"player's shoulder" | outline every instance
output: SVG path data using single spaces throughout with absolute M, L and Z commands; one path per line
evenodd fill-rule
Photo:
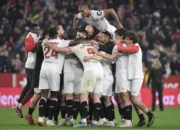
M 90 10 L 91 12 L 91 16 L 102 16 L 103 14 L 103 10 Z

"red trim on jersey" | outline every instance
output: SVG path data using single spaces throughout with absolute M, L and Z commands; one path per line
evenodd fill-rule
M 28 38 L 26 38 L 25 43 L 25 48 L 26 52 L 30 52 L 31 51 L 35 48 L 38 43 L 39 42 L 34 42 L 34 39 L 30 33 Z
M 139 46 L 137 46 L 133 44 L 132 46 L 128 47 L 126 47 L 121 44 L 119 44 L 117 48 L 118 50 L 119 51 L 133 53 L 137 53 L 139 50 Z

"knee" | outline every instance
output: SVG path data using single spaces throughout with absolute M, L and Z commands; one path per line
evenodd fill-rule
M 100 103 L 101 102 L 100 99 L 100 95 L 98 94 L 93 94 L 93 101 L 94 103 L 98 103 L 99 102 Z
M 66 100 L 73 100 L 73 94 L 66 94 Z

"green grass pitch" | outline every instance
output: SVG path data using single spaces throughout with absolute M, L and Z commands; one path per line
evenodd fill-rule
M 21 119 L 17 116 L 15 112 L 10 108 L 0 108 L 0 130 L 55 130 L 53 129 L 60 130 L 60 129 L 64 130 L 64 129 L 68 130 L 77 129 L 75 130 L 83 129 L 90 130 L 94 129 L 103 130 L 123 130 L 127 129 L 138 130 L 155 130 L 164 129 L 168 130 L 175 129 L 180 130 L 180 107 L 173 108 L 167 107 L 163 112 L 159 111 L 159 109 L 156 110 L 156 112 L 154 112 L 156 116 L 155 122 L 154 122 L 153 126 L 152 126 L 148 128 L 144 126 L 144 127 L 139 128 L 135 127 L 131 128 L 126 128 L 108 127 L 101 127 L 93 128 L 89 127 L 85 128 L 74 128 L 66 126 L 60 127 L 45 127 L 33 126 L 29 126 L 26 121 L 25 118 Z M 133 112 L 133 124 L 134 126 L 137 124 L 138 120 L 137 116 L 135 112 Z M 119 115 L 116 108 L 115 115 L 116 113 L 116 120 L 119 126 L 120 120 Z M 37 120 L 37 110 L 36 108 L 34 115 L 34 119 Z M 27 112 L 27 108 L 24 108 L 23 111 L 24 116 Z M 147 120 L 147 116 L 145 115 L 146 116 L 146 120 Z

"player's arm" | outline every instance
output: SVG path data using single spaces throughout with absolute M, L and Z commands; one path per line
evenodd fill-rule
M 58 45 L 51 44 L 51 43 L 46 40 L 48 39 L 44 39 L 42 43 L 46 44 L 47 45 L 53 50 L 57 52 L 64 53 L 71 52 L 71 49 L 69 48 L 63 48 L 56 46 Z
M 32 36 L 31 35 L 26 39 L 25 44 L 25 48 L 26 52 L 30 52 L 33 51 L 31 52 L 35 51 L 36 47 L 38 43 L 39 42 L 34 42 L 34 40 Z
M 78 15 L 80 14 L 76 14 L 73 20 L 73 28 L 77 28 L 77 26 L 79 22 L 79 18 Z
M 114 9 L 110 8 L 112 9 L 107 9 L 103 10 L 104 14 L 104 16 L 111 15 L 116 22 L 118 27 L 119 28 L 123 28 L 123 26 L 119 20 L 119 19 Z
M 96 60 L 100 61 L 104 59 L 103 57 L 99 56 L 85 56 L 84 59 L 86 61 L 92 60 Z
M 126 47 L 121 44 L 119 44 L 117 48 L 118 48 L 118 51 L 122 52 L 133 53 L 137 53 L 139 50 L 139 46 L 137 46 L 133 44 L 132 46 L 128 47 Z
M 119 53 L 116 52 L 111 55 L 109 54 L 104 54 L 98 51 L 94 48 L 92 48 L 91 51 L 100 56 L 106 59 L 111 60 L 115 59 L 118 55 L 119 57 Z

